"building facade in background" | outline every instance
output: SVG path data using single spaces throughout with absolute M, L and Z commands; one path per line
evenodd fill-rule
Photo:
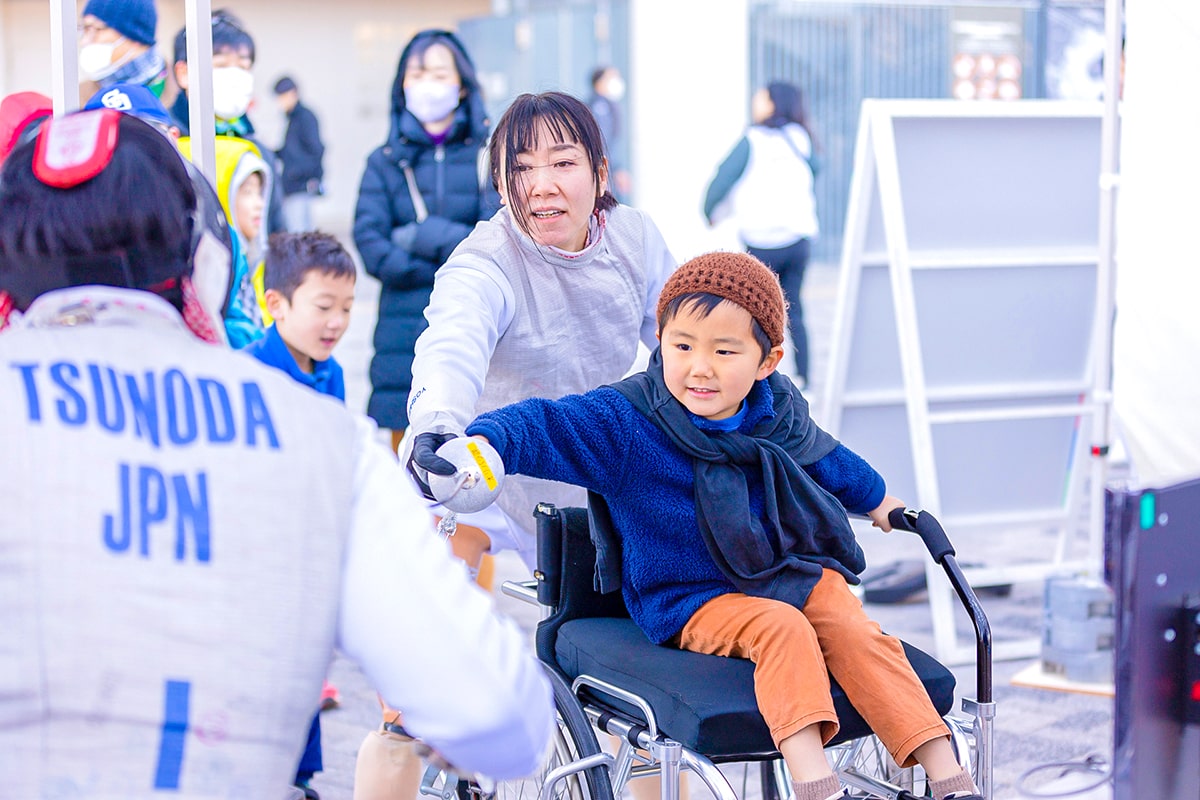
M 823 235 L 813 244 L 815 261 L 839 259 L 861 101 L 866 98 L 1095 98 L 1102 72 L 1103 0 L 1011 0 L 1004 2 L 793 0 L 412 0 L 344 0 L 336 4 L 304 0 L 286 4 L 265 0 L 213 0 L 241 17 L 257 41 L 255 102 L 249 113 L 264 144 L 279 146 L 286 123 L 271 101 L 270 86 L 287 73 L 305 87 L 305 102 L 320 116 L 327 141 L 327 193 L 313 208 L 317 226 L 338 233 L 348 231 L 365 157 L 387 134 L 390 89 L 401 47 L 422 27 L 456 29 L 474 59 L 494 120 L 520 92 L 559 89 L 586 97 L 593 68 L 613 64 L 626 78 L 628 90 L 621 104 L 625 134 L 619 159 L 635 176 L 630 202 L 651 212 L 680 260 L 710 248 L 738 246 L 732 231 L 706 230 L 701 211 L 704 188 L 717 164 L 748 122 L 750 93 L 773 78 L 794 82 L 805 90 L 823 166 L 815 188 Z M 0 0 L 0 95 L 22 90 L 50 91 L 50 21 L 48 0 Z M 173 36 L 183 24 L 184 0 L 159 0 L 158 48 L 169 61 Z

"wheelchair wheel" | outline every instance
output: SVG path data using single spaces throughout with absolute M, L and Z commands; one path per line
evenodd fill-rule
M 537 800 L 547 779 L 551 772 L 586 757 L 598 755 L 602 752 L 591 724 L 578 701 L 562 678 L 552 670 L 546 669 L 552 687 L 557 715 L 557 724 L 546 760 L 537 774 L 524 779 L 497 782 L 492 794 L 482 794 L 477 786 L 471 785 L 466 793 L 460 785 L 459 797 L 464 800 Z M 549 796 L 555 800 L 614 800 L 608 767 L 603 764 L 571 773 L 557 781 Z

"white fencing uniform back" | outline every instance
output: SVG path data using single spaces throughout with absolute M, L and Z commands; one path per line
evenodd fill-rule
M 0 692 L 16 699 L 0 705 L 0 752 L 40 767 L 13 797 L 76 797 L 81 785 L 115 798 L 128 786 L 178 787 L 185 778 L 188 794 L 203 795 L 236 779 L 243 781 L 242 797 L 264 797 L 263 787 L 285 788 L 318 699 L 311 689 L 326 673 L 334 639 L 354 453 L 354 424 L 331 400 L 297 388 L 284 374 L 179 331 L 84 327 L 5 332 L 0 339 L 0 439 L 5 443 L 0 498 L 5 517 L 0 550 L 5 635 L 0 643 Z M 116 767 L 109 782 L 97 786 L 88 774 L 91 763 Z M 141 644 L 148 639 L 170 643 L 149 653 Z M 126 440 L 120 456 L 114 453 L 113 439 Z
M 201 797 L 274 798 L 290 786 L 335 644 L 355 658 L 384 697 L 405 709 L 407 724 L 458 764 L 500 777 L 524 774 L 536 764 L 553 723 L 548 686 L 519 629 L 493 615 L 489 598 L 468 583 L 463 568 L 436 537 L 423 503 L 368 422 L 253 358 L 196 340 L 169 306 L 148 294 L 83 287 L 52 312 L 53 326 L 0 332 L 0 510 L 0 766 L 6 798 L 78 798 Z M 87 324 L 98 309 L 109 324 Z

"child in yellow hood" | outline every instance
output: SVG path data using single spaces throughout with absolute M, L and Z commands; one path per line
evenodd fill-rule
M 271 197 L 272 175 L 257 146 L 249 141 L 238 137 L 218 136 L 215 141 L 216 190 L 228 221 L 237 236 L 242 258 L 235 260 L 234 292 L 245 313 L 255 323 L 252 330 L 229 331 L 230 344 L 237 349 L 260 337 L 269 319 L 265 321 L 260 292 L 256 291 L 255 278 L 261 275 L 262 260 L 266 250 L 266 230 L 263 222 L 268 213 L 267 198 Z M 191 158 L 190 137 L 183 137 L 178 140 L 179 148 L 186 158 Z

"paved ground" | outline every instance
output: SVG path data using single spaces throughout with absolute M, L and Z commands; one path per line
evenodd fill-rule
M 1022 797 L 1015 784 L 1027 769 L 1052 762 L 1076 761 L 1093 754 L 1111 757 L 1112 699 L 1082 693 L 1023 688 L 1010 684 L 1013 676 L 1035 663 L 1031 660 L 996 662 L 994 688 L 998 711 L 996 722 L 996 800 Z M 379 722 L 374 694 L 354 665 L 339 657 L 333 665 L 331 679 L 342 692 L 342 707 L 324 714 L 322 722 L 326 769 L 313 783 L 325 800 L 351 799 L 355 756 L 364 734 Z M 351 330 L 336 353 L 346 372 L 348 405 L 363 410 L 369 389 L 366 378 L 378 291 L 374 279 L 361 277 Z M 837 266 L 813 265 L 805 282 L 805 314 L 810 326 L 815 380 L 823 375 L 837 290 Z M 1040 635 L 1043 597 L 1040 584 L 1016 585 L 1008 598 L 987 598 L 984 604 L 999 639 Z M 867 610 L 891 632 L 928 651 L 934 650 L 929 604 L 918 599 L 906 604 L 870 604 Z M 881 565 L 920 555 L 912 537 L 888 536 L 868 530 L 861 537 L 870 564 Z M 501 595 L 497 600 L 498 609 L 515 617 L 529 631 L 536 624 L 537 611 Z M 497 580 L 525 578 L 523 566 L 514 558 L 501 555 L 497 560 Z M 958 697 L 975 697 L 974 667 L 953 667 L 958 680 Z M 1003 545 L 1009 555 L 1017 556 L 1050 544 L 1026 538 Z M 971 636 L 965 614 L 960 621 L 960 637 Z M 692 794 L 697 797 L 708 794 L 694 781 Z M 1095 800 L 1111 796 L 1104 790 L 1086 796 Z

